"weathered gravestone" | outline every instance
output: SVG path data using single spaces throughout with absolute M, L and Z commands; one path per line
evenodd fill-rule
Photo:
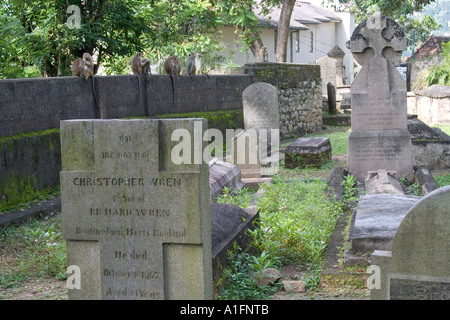
M 376 250 L 371 257 L 372 268 L 380 278 L 376 279 L 375 273 L 369 281 L 372 287 L 371 294 L 371 299 L 412 300 L 450 300 L 450 185 L 433 191 L 423 198 L 411 208 L 401 223 L 395 235 L 391 251 L 382 251 Z
M 368 171 L 375 171 L 382 169 L 396 172 L 398 177 L 413 181 L 413 167 L 411 137 L 407 129 L 407 104 L 406 83 L 396 69 L 394 65 L 399 59 L 407 44 L 407 38 L 398 24 L 390 18 L 382 15 L 379 12 L 360 23 L 353 33 L 350 42 L 350 47 L 356 61 L 363 66 L 351 86 L 352 131 L 349 136 L 348 153 L 348 169 L 360 182 L 364 182 Z
M 336 89 L 333 83 L 329 82 L 327 85 L 328 105 L 328 113 L 331 115 L 335 115 L 337 114 L 336 101 Z
M 233 142 L 233 155 L 234 163 L 240 168 L 242 178 L 258 178 L 264 175 L 271 175 L 275 174 L 278 167 L 278 156 L 279 136 L 280 120 L 277 89 L 268 83 L 258 82 L 247 87 L 243 92 L 243 108 L 244 124 L 245 130 L 237 134 Z
M 61 122 L 62 159 L 61 186 L 63 225 L 63 233 L 67 243 L 67 264 L 79 266 L 81 273 L 81 289 L 69 289 L 69 299 L 212 299 L 211 232 L 208 163 L 174 164 L 173 147 L 179 143 L 172 140 L 172 133 L 177 129 L 193 131 L 195 120 L 205 129 L 206 119 L 181 119 L 176 120 L 78 120 Z

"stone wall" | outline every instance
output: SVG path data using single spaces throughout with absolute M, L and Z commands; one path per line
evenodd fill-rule
M 64 77 L 0 80 L 0 137 L 10 136 L 27 132 L 40 131 L 59 127 L 60 121 L 70 119 L 107 119 L 140 116 L 154 116 L 163 114 L 236 109 L 242 109 L 242 92 L 250 83 L 250 76 L 242 75 L 212 76 L 200 75 L 193 77 L 182 75 L 172 78 L 167 75 L 157 75 L 138 81 L 138 77 L 134 75 L 122 75 L 120 76 L 98 76 L 94 78 L 97 103 L 94 98 L 91 79 L 86 80 L 75 77 Z
M 245 73 L 250 75 L 252 83 L 257 82 L 265 82 L 271 84 L 278 90 L 280 117 L 280 131 L 282 136 L 287 136 L 291 134 L 295 134 L 299 135 L 308 132 L 315 132 L 318 126 L 322 126 L 322 85 L 319 65 L 294 64 L 282 63 L 254 63 L 245 65 Z
M 431 85 L 429 88 L 415 92 L 415 108 L 418 118 L 429 125 L 450 125 L 450 87 L 442 85 Z

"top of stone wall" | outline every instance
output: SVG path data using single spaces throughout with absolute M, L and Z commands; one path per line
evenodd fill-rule
M 316 64 L 305 64 L 283 63 L 274 63 L 268 62 L 266 63 L 249 63 L 245 65 L 244 73 L 250 75 L 252 83 L 259 82 L 265 82 L 270 84 L 279 89 L 290 88 L 301 88 L 305 86 L 304 81 L 315 81 L 317 85 L 321 83 L 320 66 Z
M 450 97 L 450 86 L 442 85 L 433 85 L 423 90 L 416 91 L 415 94 L 421 96 L 425 96 L 433 98 L 446 98 Z

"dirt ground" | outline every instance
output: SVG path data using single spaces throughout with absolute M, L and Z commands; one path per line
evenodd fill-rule
M 59 280 L 48 278 L 46 279 L 31 279 L 27 281 L 20 286 L 8 289 L 0 289 L 0 300 L 68 300 L 68 295 L 65 280 Z M 279 290 L 272 298 L 272 300 L 369 300 L 369 291 L 364 289 L 344 288 L 332 290 L 321 290 L 313 292 L 306 291 L 299 293 L 295 293 L 287 292 L 283 289 Z M 299 280 L 304 271 L 300 270 L 294 265 L 285 265 L 280 271 L 283 280 Z
M 0 300 L 68 300 L 68 294 L 65 280 L 58 280 L 51 278 L 40 278 L 38 279 L 30 279 L 24 282 L 21 286 L 17 287 L 9 288 L 5 289 L 1 288 L 0 291 Z

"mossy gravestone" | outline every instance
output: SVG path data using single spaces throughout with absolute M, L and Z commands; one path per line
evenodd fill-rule
M 80 288 L 69 289 L 69 299 L 212 299 L 211 232 L 208 171 L 208 164 L 174 164 L 171 158 L 173 148 L 180 141 L 172 141 L 172 133 L 177 129 L 193 132 L 194 121 L 201 123 L 203 133 L 207 120 L 197 119 L 180 119 L 176 120 L 78 120 L 61 122 L 62 159 L 61 185 L 63 224 L 63 231 L 67 244 L 67 264 L 80 267 Z M 196 145 L 192 136 L 191 146 Z

